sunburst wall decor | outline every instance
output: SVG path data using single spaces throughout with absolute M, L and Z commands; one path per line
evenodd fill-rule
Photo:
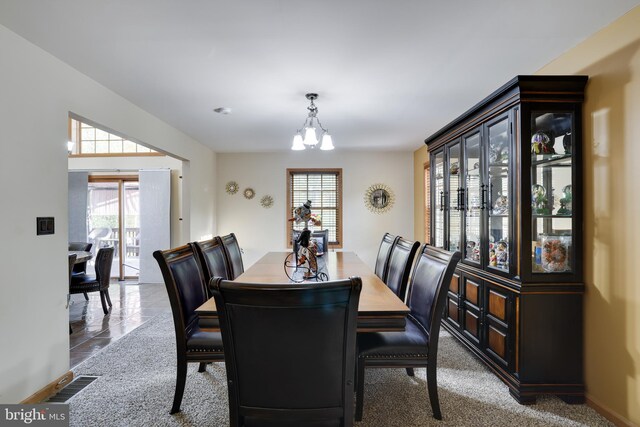
M 391 188 L 384 184 L 373 184 L 366 190 L 364 198 L 365 205 L 372 213 L 380 214 L 388 212 L 392 207 L 395 201 L 395 195 Z

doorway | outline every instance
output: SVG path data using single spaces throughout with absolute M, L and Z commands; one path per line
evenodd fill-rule
M 120 281 L 129 279 L 138 280 L 140 268 L 140 207 L 139 176 L 135 175 L 128 175 L 100 176 L 90 175 L 88 185 L 87 212 L 88 240 L 93 243 L 94 254 L 102 247 L 113 246 L 115 250 L 111 273 L 111 277 L 117 277 Z

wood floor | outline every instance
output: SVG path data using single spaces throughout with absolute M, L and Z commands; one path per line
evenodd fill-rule
M 71 296 L 72 304 L 69 309 L 70 324 L 73 331 L 70 335 L 70 366 L 73 367 L 110 344 L 133 330 L 158 314 L 171 311 L 167 294 L 164 284 L 140 284 L 115 281 L 110 285 L 109 292 L 113 306 L 110 313 L 105 316 L 102 309 L 98 292 L 89 293 L 89 301 L 86 301 L 82 294 L 75 294 Z

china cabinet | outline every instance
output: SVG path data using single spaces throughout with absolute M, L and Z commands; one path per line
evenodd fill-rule
M 583 374 L 582 307 L 584 288 L 582 275 L 583 227 L 582 196 L 582 105 L 587 76 L 517 76 L 448 125 L 425 140 L 430 154 L 431 244 L 450 251 L 458 250 L 463 254 L 448 292 L 443 325 L 492 369 L 509 387 L 511 393 L 520 403 L 534 403 L 538 394 L 555 394 L 569 402 L 582 402 L 584 398 Z

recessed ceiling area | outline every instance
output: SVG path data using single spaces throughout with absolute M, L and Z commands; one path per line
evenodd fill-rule
M 330 131 L 337 150 L 416 150 L 424 139 L 517 74 L 530 74 L 637 5 L 640 0 L 545 0 L 522 2 L 509 0 L 461 1 L 419 0 L 398 2 L 375 0 L 330 1 L 284 0 L 205 1 L 3 0 L 0 4 L 0 23 L 137 105 L 218 152 L 281 151 L 290 149 L 293 135 L 307 115 L 305 93 L 318 92 L 316 103 L 323 125 Z M 213 109 L 223 106 L 231 108 L 234 114 L 216 114 Z

